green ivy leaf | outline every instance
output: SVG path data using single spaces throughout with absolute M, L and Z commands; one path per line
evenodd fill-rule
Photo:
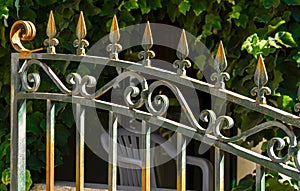
M 162 8 L 161 0 L 152 0 L 150 1 L 149 2 L 149 6 L 150 6 L 152 10 L 157 10 L 158 8 Z
M 0 184 L 0 191 L 8 191 L 5 185 L 4 184 Z
M 181 2 L 178 6 L 179 11 L 184 15 L 186 15 L 186 12 L 190 10 L 191 5 L 189 1 L 181 1 Z
M 277 8 L 279 6 L 280 2 L 280 0 L 263 0 L 263 4 L 266 9 L 268 9 L 274 7 L 272 8 Z
M 6 18 L 6 20 L 9 14 L 9 8 L 8 10 L 7 6 L 3 5 L 0 7 L 0 20 L 2 18 Z
M 130 14 L 130 12 L 126 10 L 122 10 L 120 13 L 120 18 L 123 20 L 121 21 L 132 22 L 136 19 Z M 121 27 L 121 24 L 120 25 Z
M 208 6 L 209 3 L 206 1 L 191 0 L 190 3 L 191 1 L 191 7 L 193 10 L 196 16 L 198 16 L 204 11 L 205 11 Z
M 127 9 L 129 11 L 132 9 L 138 9 L 139 7 L 138 0 L 128 0 L 130 1 L 126 1 L 124 5 L 125 9 Z
M 241 14 L 239 19 L 237 20 L 235 20 L 236 25 L 239 27 L 240 25 L 244 30 L 247 26 L 247 24 L 249 19 L 248 15 L 242 14 Z
M 114 5 L 110 2 L 105 2 L 103 5 L 102 9 L 101 9 L 102 11 L 100 12 L 100 16 L 107 16 L 107 15 L 112 17 L 115 13 L 114 9 Z
M 85 15 L 90 16 L 98 15 L 101 11 L 98 7 L 94 6 L 92 0 L 84 0 L 86 1 L 81 1 L 80 5 L 80 9 L 84 12 Z
M 72 110 L 72 107 L 69 105 L 67 105 L 67 106 L 60 116 L 61 119 L 64 124 L 68 126 L 67 127 L 71 128 L 73 126 L 74 122 L 74 118 Z
M 172 23 L 173 21 L 173 24 L 176 20 L 176 18 L 180 15 L 180 11 L 179 13 L 177 6 L 173 4 L 170 4 L 167 8 L 167 12 L 169 17 Z
M 143 15 L 146 14 L 148 14 L 151 10 L 151 8 L 147 6 L 147 1 L 145 0 L 139 0 L 138 4 L 139 4 L 141 11 Z
M 4 185 L 6 185 L 10 184 L 10 169 L 9 168 L 5 169 L 2 173 L 2 176 L 1 180 Z
M 282 96 L 283 100 L 282 98 L 282 104 L 283 108 L 285 108 L 291 103 L 293 103 L 293 99 L 289 96 L 288 95 L 284 95 Z
M 10 143 L 9 140 L 4 140 L 6 141 L 1 142 L 0 147 L 0 160 L 4 159 L 2 158 L 5 157 L 7 153 L 7 149 L 10 147 Z
M 41 163 L 43 162 L 36 157 L 38 156 L 32 155 L 28 158 L 28 165 L 29 169 L 34 170 L 40 172 L 43 167 L 44 167 L 44 163 Z
M 242 11 L 242 7 L 238 5 L 232 7 L 232 12 L 229 13 L 229 18 L 227 19 L 230 23 L 231 21 L 231 19 L 239 19 L 240 17 L 240 12 Z
M 240 180 L 238 186 L 232 189 L 232 191 L 252 191 L 255 184 L 255 180 L 253 176 L 252 175 L 248 175 L 246 176 Z
M 40 126 L 41 121 L 43 118 L 43 114 L 39 112 L 35 112 L 31 114 L 30 113 L 27 117 L 27 120 L 31 122 L 30 123 L 26 123 L 26 131 L 29 132 L 33 133 L 34 135 L 38 135 L 42 133 Z
M 276 178 L 271 178 L 266 181 L 266 183 L 267 187 L 265 187 L 269 190 L 276 191 L 294 191 L 294 187 L 292 186 L 287 182 L 280 183 L 277 178 L 275 179 Z
M 281 44 L 286 46 L 287 47 L 297 47 L 297 43 L 294 40 L 291 33 L 283 31 L 276 33 L 274 38 Z
M 26 191 L 29 191 L 31 186 L 33 182 L 31 176 L 31 174 L 29 170 L 26 170 Z
M 299 68 L 300 64 L 300 52 L 297 52 L 297 54 L 293 56 L 293 58 L 296 62 Z
M 300 0 L 284 0 L 285 3 L 289 5 L 300 5 Z
M 275 25 L 268 25 L 268 31 L 269 33 L 276 30 L 278 27 L 286 23 L 286 21 L 285 20 L 281 20 Z
M 222 28 L 221 23 L 221 19 L 220 17 L 215 15 L 211 13 L 210 13 L 208 14 L 207 14 L 205 18 L 205 22 L 206 24 L 210 24 L 215 28 L 219 30 L 223 29 Z

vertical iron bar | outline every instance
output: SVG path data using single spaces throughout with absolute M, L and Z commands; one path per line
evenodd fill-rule
M 116 191 L 117 187 L 117 136 L 118 120 L 118 116 L 115 115 L 113 111 L 110 111 L 109 114 L 109 156 L 108 183 L 109 191 Z
M 76 104 L 76 124 L 77 128 L 76 135 L 76 191 L 84 191 L 84 140 L 85 120 L 85 108 L 83 108 L 80 104 Z
M 150 135 L 151 133 L 149 125 L 147 125 L 146 121 L 143 120 L 142 123 L 142 153 L 143 151 L 142 158 L 142 191 L 150 191 L 151 184 L 150 179 L 150 137 L 151 139 Z
M 177 133 L 177 171 L 177 191 L 185 191 L 186 189 L 186 140 L 184 136 L 180 133 Z
M 224 191 L 224 151 L 220 150 L 219 148 L 215 147 L 215 179 L 215 190 L 218 191 Z
M 51 100 L 47 99 L 47 112 L 46 135 L 46 191 L 54 191 L 54 135 L 55 117 L 55 104 L 52 103 Z
M 10 180 L 11 178 L 10 191 L 24 191 L 26 188 L 26 100 L 20 100 L 18 101 L 16 96 L 18 91 L 20 90 L 19 83 L 19 74 L 18 76 L 19 61 L 17 60 L 17 56 L 12 56 L 11 61 L 11 112 L 10 124 L 11 128 L 11 154 L 10 158 L 11 162 L 10 167 L 11 171 Z
M 257 164 L 256 167 L 256 191 L 265 191 L 265 171 L 264 167 L 261 167 L 263 166 Z

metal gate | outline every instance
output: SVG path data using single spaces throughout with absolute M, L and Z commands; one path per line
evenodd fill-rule
M 123 48 L 118 42 L 121 38 L 116 17 L 113 18 L 111 29 L 109 36 L 110 44 L 107 45 L 108 57 L 85 55 L 85 48 L 89 44 L 85 37 L 87 33 L 85 26 L 83 14 L 81 12 L 76 30 L 77 40 L 74 41 L 74 45 L 77 49 L 77 55 L 56 53 L 55 48 L 58 43 L 53 15 L 51 11 L 47 29 L 48 38 L 45 42 L 47 53 L 35 53 L 46 48 L 28 50 L 22 44 L 21 40 L 32 40 L 36 33 L 34 24 L 29 21 L 17 21 L 12 27 L 10 35 L 12 46 L 20 53 L 12 53 L 11 60 L 11 191 L 25 191 L 26 143 L 26 100 L 44 100 L 46 107 L 46 127 L 47 131 L 46 150 L 46 186 L 48 191 L 54 190 L 54 152 L 55 106 L 57 102 L 65 102 L 75 105 L 74 110 L 77 128 L 76 139 L 76 190 L 84 190 L 84 140 L 86 113 L 86 108 L 98 108 L 109 112 L 109 157 L 108 182 L 109 190 L 117 190 L 117 137 L 118 119 L 123 116 L 141 121 L 143 151 L 142 156 L 142 190 L 150 191 L 150 150 L 151 126 L 155 125 L 170 130 L 175 133 L 177 140 L 177 190 L 186 190 L 186 167 L 186 138 L 190 138 L 212 146 L 215 150 L 214 165 L 214 190 L 224 190 L 224 152 L 244 158 L 257 164 L 256 171 L 256 190 L 265 190 L 265 169 L 271 169 L 299 181 L 300 159 L 299 144 L 292 128 L 300 128 L 300 117 L 268 105 L 265 95 L 270 94 L 270 89 L 266 86 L 268 78 L 262 56 L 259 57 L 254 78 L 255 85 L 251 92 L 257 99 L 250 98 L 225 89 L 225 80 L 229 80 L 229 74 L 225 72 L 227 65 L 225 54 L 221 42 L 214 63 L 214 72 L 210 77 L 217 82 L 212 84 L 188 77 L 185 70 L 192 65 L 188 59 L 189 49 L 185 32 L 183 29 L 178 45 L 177 53 L 178 59 L 173 64 L 178 71 L 165 70 L 151 65 L 151 60 L 155 55 L 151 49 L 153 41 L 149 22 L 146 25 L 145 32 L 141 42 L 144 51 L 140 52 L 139 57 L 142 63 L 120 60 L 117 55 Z M 224 100 L 270 117 L 271 119 L 236 135 L 228 137 L 223 134 L 223 130 L 235 128 L 234 119 L 228 115 L 220 115 L 213 109 L 204 110 L 195 115 L 191 110 L 187 100 L 181 91 L 181 86 L 191 86 L 197 91 L 206 93 L 220 100 Z M 115 68 L 122 72 L 111 81 L 102 87 L 96 87 L 96 77 L 89 75 L 81 75 L 77 73 L 68 74 L 64 83 L 53 70 L 48 63 L 50 61 L 66 61 L 78 63 L 83 62 L 88 65 L 103 65 Z M 257 153 L 242 146 L 239 141 L 268 128 L 280 128 L 286 135 L 287 139 L 276 137 L 268 139 L 267 154 Z M 101 96 L 123 80 L 132 76 L 139 80 L 139 85 L 126 87 L 124 93 L 124 105 L 103 101 Z M 157 88 L 163 86 L 173 93 L 181 107 L 185 119 L 184 123 L 169 119 L 166 114 L 169 104 L 169 97 L 157 93 Z M 48 76 L 59 91 L 54 93 L 50 92 L 40 91 L 39 87 L 43 80 L 38 73 L 29 71 L 32 66 L 38 66 Z M 144 75 L 150 75 L 158 79 L 153 82 L 148 82 Z M 288 149 L 284 156 L 278 155 L 278 151 Z M 89 88 L 96 88 L 95 93 L 90 93 Z M 199 120 L 204 121 L 207 125 L 200 125 Z M 294 109 L 299 110 L 300 105 L 296 104 Z M 67 83 L 73 85 L 73 89 L 66 85 Z M 294 167 L 287 164 L 292 163 Z

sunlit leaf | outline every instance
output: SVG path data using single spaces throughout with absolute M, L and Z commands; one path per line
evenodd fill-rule
M 293 56 L 293 58 L 297 63 L 299 67 L 300 65 L 300 52 L 297 53 L 297 54 Z
M 297 44 L 293 38 L 291 33 L 283 31 L 281 32 L 279 32 L 275 34 L 275 39 L 280 43 L 283 45 L 285 45 L 287 47 L 297 47 Z
M 186 12 L 190 10 L 191 5 L 189 1 L 181 1 L 181 2 L 178 6 L 179 11 L 184 15 L 186 15 Z

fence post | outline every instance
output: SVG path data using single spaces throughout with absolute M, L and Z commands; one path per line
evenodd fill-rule
M 11 129 L 11 162 L 10 167 L 11 173 L 10 180 L 11 178 L 10 191 L 24 191 L 26 188 L 26 100 L 18 100 L 17 96 L 17 92 L 20 90 L 20 86 L 18 74 L 19 64 L 20 64 L 16 57 L 16 55 L 12 55 L 11 62 L 12 63 L 11 68 L 11 117 L 10 121 Z
M 47 99 L 47 111 L 46 118 L 47 116 L 46 129 L 46 191 L 54 191 L 54 130 L 55 132 L 54 128 L 55 124 L 54 125 L 55 117 L 55 105 L 50 101 L 52 100 Z

